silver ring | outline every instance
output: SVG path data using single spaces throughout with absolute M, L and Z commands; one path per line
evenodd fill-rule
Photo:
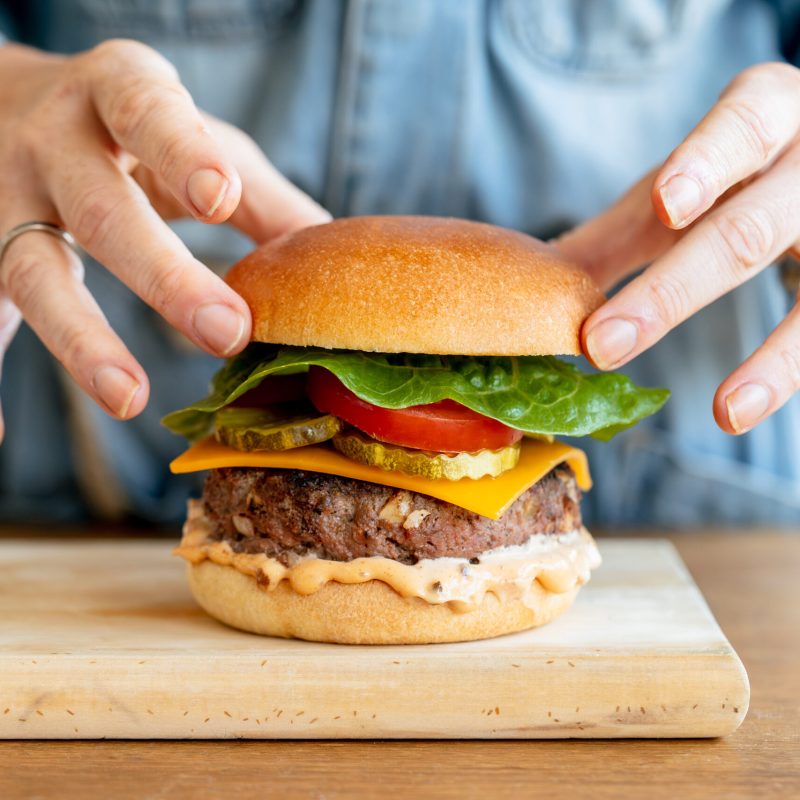
M 75 239 L 69 232 L 57 225 L 46 221 L 29 221 L 18 225 L 12 228 L 0 238 L 0 260 L 1 262 L 6 250 L 12 241 L 21 235 L 32 231 L 43 232 L 58 237 L 66 244 L 77 254 L 79 254 L 79 248 Z

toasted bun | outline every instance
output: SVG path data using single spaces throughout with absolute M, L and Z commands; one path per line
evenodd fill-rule
M 255 579 L 229 566 L 205 561 L 188 566 L 189 585 L 197 601 L 210 615 L 231 626 L 249 632 L 281 637 L 347 644 L 424 644 L 485 639 L 545 624 L 569 608 L 579 589 L 559 594 L 548 591 L 537 583 L 529 597 L 530 607 L 518 600 L 502 601 L 488 592 L 478 608 L 466 613 L 456 613 L 445 605 L 433 605 L 417 598 L 404 598 L 384 583 L 374 580 L 360 584 L 329 583 L 311 595 L 300 595 L 283 582 L 270 592 L 259 588 Z
M 385 352 L 469 355 L 537 355 L 580 354 L 579 332 L 582 321 L 603 301 L 602 293 L 587 274 L 561 257 L 555 249 L 527 235 L 486 224 L 446 218 L 389 216 L 350 218 L 293 232 L 254 251 L 233 267 L 226 280 L 249 303 L 254 321 L 252 340 L 281 344 Z

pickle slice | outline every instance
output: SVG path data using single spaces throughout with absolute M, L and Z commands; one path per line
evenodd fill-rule
M 292 416 L 283 416 L 270 409 L 229 407 L 221 409 L 215 415 L 215 438 L 225 445 L 244 451 L 270 450 L 274 451 L 291 449 L 326 441 L 330 439 L 342 429 L 342 422 L 336 416 L 307 414 Z
M 228 406 L 220 409 L 214 415 L 215 428 L 226 427 L 250 427 L 267 424 L 294 416 L 283 413 L 279 410 L 266 407 L 246 407 Z
M 459 453 L 451 455 L 426 451 L 414 450 L 391 444 L 383 443 L 356 432 L 348 431 L 333 437 L 333 446 L 344 455 L 356 461 L 390 471 L 399 471 L 428 478 L 455 480 L 466 478 L 476 479 L 488 476 L 495 477 L 517 465 L 520 453 L 519 443 L 496 450 L 484 450 L 474 453 Z

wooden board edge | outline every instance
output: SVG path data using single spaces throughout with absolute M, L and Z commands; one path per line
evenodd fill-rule
M 510 665 L 465 664 L 464 684 L 473 686 L 472 694 L 459 689 L 458 675 L 452 680 L 423 670 L 378 668 L 374 664 L 350 670 L 345 681 L 334 682 L 324 668 L 310 669 L 287 684 L 285 666 L 277 658 L 269 671 L 242 671 L 241 664 L 196 660 L 195 669 L 178 676 L 174 670 L 159 668 L 158 659 L 137 670 L 132 660 L 117 658 L 105 663 L 102 681 L 87 663 L 63 675 L 63 664 L 37 672 L 33 680 L 31 671 L 0 662 L 0 738 L 27 739 L 159 738 L 172 739 L 358 739 L 363 738 L 422 739 L 687 738 L 721 737 L 735 732 L 749 709 L 749 681 L 740 659 L 729 646 L 691 656 L 666 656 L 657 664 L 645 657 L 633 662 L 629 674 L 618 676 L 611 658 L 578 656 L 554 668 L 569 672 L 572 691 L 563 697 L 563 675 L 557 677 L 552 666 Z M 656 698 L 649 677 L 657 665 L 663 680 Z M 369 696 L 361 689 L 367 678 L 385 688 Z M 5 706 L 3 696 L 26 698 L 22 704 Z M 214 694 L 206 692 L 213 673 Z M 605 701 L 619 692 L 618 703 Z M 179 687 L 167 693 L 157 686 Z M 501 672 L 514 669 L 514 680 Z

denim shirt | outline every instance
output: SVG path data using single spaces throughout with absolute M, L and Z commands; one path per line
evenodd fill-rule
M 247 130 L 286 176 L 336 215 L 415 213 L 476 218 L 548 238 L 599 212 L 680 142 L 735 74 L 751 64 L 782 57 L 798 31 L 796 3 L 747 0 L 436 0 L 228 0 L 32 0 L 0 3 L 8 36 L 50 51 L 76 52 L 111 37 L 139 38 L 171 59 L 199 106 Z M 643 384 L 669 386 L 673 396 L 662 412 L 608 443 L 587 442 L 596 485 L 584 502 L 588 520 L 605 526 L 722 523 L 794 523 L 800 521 L 800 403 L 796 399 L 748 435 L 730 438 L 715 426 L 710 407 L 716 385 L 761 343 L 791 305 L 773 268 L 693 317 L 624 370 Z M 87 281 L 112 322 L 152 377 L 151 403 L 140 417 L 126 424 L 112 420 L 76 392 L 28 329 L 22 329 L 5 360 L 2 392 L 8 434 L 0 452 L 0 518 L 70 519 L 97 508 L 83 489 L 93 476 L 105 489 L 107 505 L 153 521 L 180 519 L 187 492 L 197 489 L 198 476 L 170 477 L 166 464 L 184 445 L 159 426 L 159 416 L 203 394 L 216 362 L 182 342 L 159 317 L 96 265 L 88 264 Z M 250 248 L 246 239 L 226 229 L 182 221 L 175 226 L 198 257 L 213 266 L 230 264 Z

